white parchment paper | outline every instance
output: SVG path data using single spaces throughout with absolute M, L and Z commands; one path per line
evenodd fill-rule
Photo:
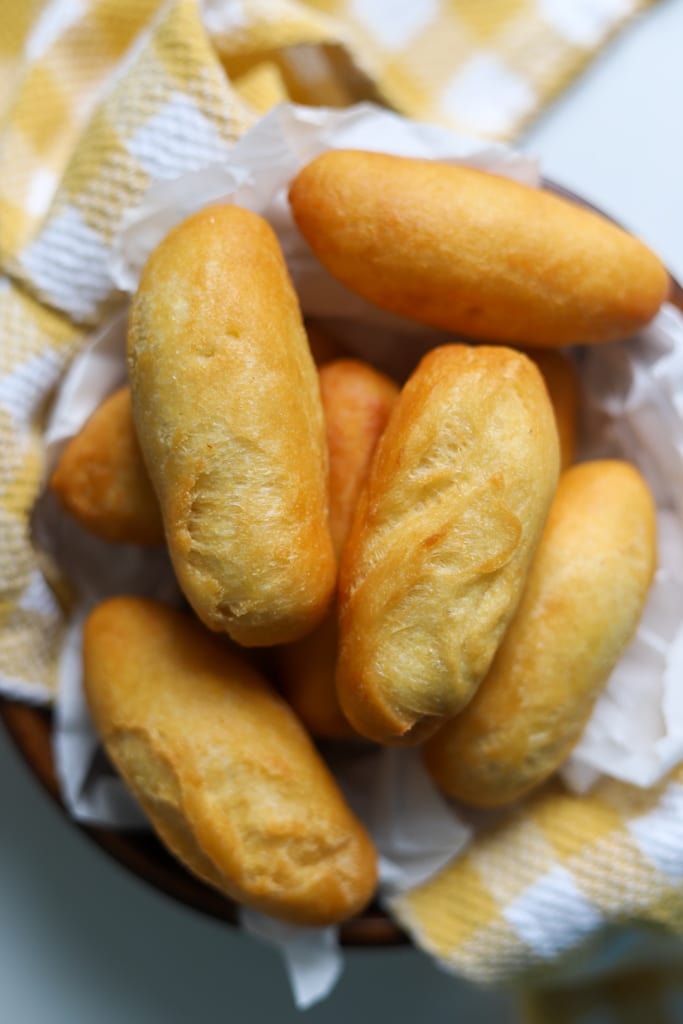
M 683 592 L 683 318 L 666 306 L 652 326 L 630 341 L 583 350 L 578 358 L 585 400 L 581 458 L 620 456 L 636 463 L 650 482 L 658 505 L 660 566 L 641 627 L 599 702 L 582 739 L 562 771 L 566 782 L 581 792 L 603 775 L 650 787 L 683 757 Z M 234 146 L 228 161 L 152 187 L 140 208 L 129 211 L 112 249 L 111 274 L 119 288 L 132 294 L 147 256 L 173 225 L 204 205 L 232 201 L 265 215 L 277 231 L 306 316 L 321 317 L 346 347 L 402 380 L 424 351 L 447 337 L 373 308 L 332 279 L 316 261 L 292 222 L 286 199 L 288 184 L 302 166 L 328 148 L 361 148 L 470 164 L 534 185 L 539 181 L 536 164 L 506 148 L 456 136 L 441 128 L 417 124 L 367 104 L 340 112 L 285 105 L 274 110 Z M 54 742 L 58 772 L 67 805 L 77 819 L 114 826 L 139 825 L 140 811 L 101 757 L 80 688 L 80 624 L 90 606 L 114 592 L 136 592 L 178 604 L 180 598 L 165 553 L 105 544 L 84 535 L 45 494 L 36 511 L 36 536 L 64 566 L 81 593 L 81 608 L 73 621 L 62 660 Z M 474 826 L 436 793 L 415 751 L 389 749 L 363 753 L 331 751 L 331 763 L 351 804 L 367 824 L 380 853 L 381 891 L 387 898 L 428 878 L 468 845 Z M 125 377 L 124 347 L 126 312 L 125 308 L 95 335 L 66 377 L 48 429 L 48 460 L 51 467 L 67 437 L 77 432 L 97 406 Z M 243 914 L 244 927 L 282 949 L 298 1006 L 306 1007 L 328 994 L 342 970 L 334 930 L 293 929 L 250 911 Z
M 658 569 L 638 631 L 610 678 L 583 735 L 561 773 L 566 783 L 577 792 L 584 792 L 602 775 L 648 788 L 660 781 L 683 757 L 683 318 L 678 310 L 666 305 L 651 326 L 631 340 L 583 350 L 581 368 L 583 414 L 581 458 L 618 457 L 634 462 L 648 481 L 658 508 Z

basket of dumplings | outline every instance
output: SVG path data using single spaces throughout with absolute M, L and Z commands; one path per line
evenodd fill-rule
M 81 615 L 69 670 L 82 677 L 84 702 L 107 758 L 163 843 L 189 872 L 245 907 L 296 925 L 329 927 L 361 913 L 380 889 L 392 914 L 423 946 L 476 978 L 568 948 L 608 916 L 614 873 L 632 870 L 637 821 L 662 810 L 658 800 L 683 755 L 681 710 L 673 692 L 681 583 L 680 459 L 679 316 L 667 303 L 670 276 L 651 250 L 604 217 L 542 187 L 528 161 L 372 110 L 323 114 L 280 107 L 234 147 L 234 165 L 160 185 L 122 227 L 111 258 L 132 303 L 113 325 L 116 373 L 54 449 L 48 488 L 49 515 L 93 544 L 87 557 L 71 554 Z M 381 829 L 366 798 L 393 764 L 393 798 L 381 794 Z M 392 840 L 406 871 L 382 888 Z M 514 907 L 553 877 L 538 913 Z M 649 845 L 653 886 L 659 869 L 656 837 Z M 594 889 L 581 881 L 589 849 Z M 597 834 L 611 839 L 596 862 Z

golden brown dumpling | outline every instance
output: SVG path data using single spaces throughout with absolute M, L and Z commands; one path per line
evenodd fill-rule
M 521 353 L 502 347 L 451 345 L 433 350 L 425 357 L 403 389 L 376 452 L 342 560 L 340 578 L 340 652 L 337 676 L 338 695 L 345 715 L 357 731 L 378 742 L 419 741 L 468 703 L 488 669 L 519 600 L 529 563 L 541 533 L 557 482 L 559 457 L 557 431 L 547 391 L 537 367 Z
M 377 306 L 420 322 L 473 338 L 526 346 L 555 346 L 606 341 L 626 336 L 651 321 L 669 292 L 669 277 L 661 262 L 646 246 L 601 216 L 546 191 L 525 186 L 507 178 L 467 167 L 369 152 L 336 150 L 323 153 L 300 172 L 290 187 L 290 203 L 296 223 L 319 261 L 341 282 Z
M 266 913 L 301 925 L 327 925 L 359 913 L 373 895 L 376 879 L 375 851 L 362 825 L 349 810 L 335 782 L 293 712 L 248 663 L 195 620 L 153 601 L 123 597 L 109 600 L 94 610 L 86 622 L 84 646 L 85 687 L 89 709 L 109 756 L 142 805 L 163 842 L 195 874 L 230 897 Z
M 470 704 L 430 740 L 425 748 L 425 761 L 437 784 L 448 794 L 475 805 L 494 806 L 517 799 L 551 775 L 578 741 L 597 699 L 638 624 L 656 566 L 656 526 L 654 504 L 644 480 L 634 467 L 624 462 L 606 460 L 575 465 L 562 476 L 520 605 L 490 670 Z
M 265 220 L 238 206 L 205 208 L 175 228 L 153 253 L 144 270 L 131 310 L 128 347 L 134 411 L 142 452 L 161 506 L 169 550 L 181 588 L 204 624 L 246 645 L 266 645 L 293 640 L 311 630 L 327 611 L 335 583 L 336 565 L 327 523 L 327 460 L 318 380 L 295 295 L 276 236 Z

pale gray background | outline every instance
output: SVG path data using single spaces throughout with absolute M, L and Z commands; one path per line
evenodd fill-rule
M 160 1024 L 279 1021 L 283 1024 L 300 1019 L 291 1004 L 284 971 L 274 953 L 228 928 L 202 918 L 146 888 L 93 847 L 60 817 L 21 763 L 0 726 L 0 1021 L 28 1024 Z M 523 139 L 523 148 L 541 156 L 545 173 L 604 207 L 656 248 L 680 279 L 683 273 L 683 0 L 661 0 L 625 31 Z M 373 1020 L 441 1022 L 488 1020 L 503 1024 L 517 1019 L 511 994 L 483 993 L 438 971 L 424 956 L 409 949 L 349 953 L 345 975 L 329 1002 L 306 1013 L 311 1024 Z

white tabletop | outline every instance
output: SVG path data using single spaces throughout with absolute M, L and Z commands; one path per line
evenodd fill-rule
M 29 1024 L 163 1024 L 298 1020 L 277 954 L 229 928 L 180 907 L 126 873 L 66 823 L 32 779 L 0 727 L 0 819 L 4 823 L 0 851 L 0 1020 Z M 544 173 L 603 207 L 653 246 L 683 280 L 683 0 L 661 0 L 635 21 L 525 135 L 522 148 L 541 157 Z M 310 1023 L 354 1020 L 429 1021 L 516 1020 L 511 995 L 481 992 L 437 970 L 424 956 L 408 948 L 349 953 L 345 974 L 330 1000 L 305 1015 Z

